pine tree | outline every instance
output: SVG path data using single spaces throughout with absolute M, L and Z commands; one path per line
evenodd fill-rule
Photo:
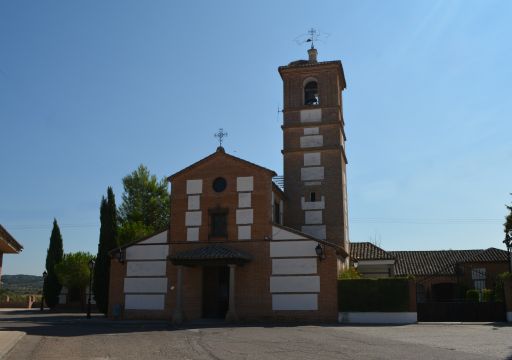
M 119 208 L 119 218 L 120 222 L 119 235 L 118 239 L 120 244 L 125 244 L 142 238 L 149 235 L 168 229 L 169 225 L 169 220 L 170 198 L 167 189 L 167 183 L 166 179 L 158 180 L 156 176 L 151 174 L 146 166 L 140 165 L 136 170 L 123 178 L 124 193 L 122 195 L 122 202 Z
M 116 247 L 117 233 L 117 211 L 115 201 L 115 197 L 112 188 L 108 186 L 107 193 L 107 198 L 102 197 L 100 208 L 100 234 L 94 274 L 93 291 L 95 300 L 98 308 L 102 313 L 107 314 L 108 310 L 108 299 L 110 272 L 110 258 L 107 252 Z
M 46 304 L 51 308 L 54 308 L 58 303 L 58 298 L 62 287 L 57 278 L 55 270 L 55 266 L 61 262 L 63 258 L 63 242 L 59 227 L 55 218 L 54 220 L 48 250 L 47 249 L 46 266 L 47 276 L 45 281 L 43 290 Z
M 506 216 L 506 220 L 504 224 L 504 232 L 507 233 L 510 231 L 512 231 L 512 204 L 511 206 L 505 205 L 507 209 L 508 209 L 510 213 Z

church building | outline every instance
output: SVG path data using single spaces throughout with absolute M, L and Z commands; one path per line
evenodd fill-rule
M 281 179 L 274 171 L 227 153 L 220 145 L 214 153 L 169 176 L 171 196 L 170 226 L 168 230 L 112 251 L 109 303 L 109 316 L 122 318 L 167 319 L 174 323 L 207 318 L 225 319 L 229 321 L 296 321 L 336 321 L 338 313 L 337 294 L 337 274 L 348 265 L 349 250 L 344 122 L 342 108 L 342 92 L 346 86 L 341 61 L 317 62 L 317 49 L 310 47 L 308 60 L 295 61 L 278 69 L 283 82 L 284 104 L 282 124 L 284 173 Z

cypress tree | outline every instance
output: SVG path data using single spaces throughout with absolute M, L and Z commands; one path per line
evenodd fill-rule
M 63 242 L 59 227 L 55 218 L 54 220 L 48 250 L 47 249 L 46 266 L 47 275 L 43 290 L 46 304 L 51 308 L 54 308 L 58 303 L 58 298 L 62 287 L 57 278 L 55 270 L 55 265 L 60 263 L 62 261 L 64 252 L 63 249 Z
M 102 197 L 100 208 L 100 232 L 97 257 L 94 273 L 93 291 L 98 310 L 105 314 L 108 312 L 108 300 L 110 269 L 110 258 L 107 252 L 116 247 L 117 233 L 117 211 L 115 201 L 115 197 L 111 187 L 107 188 L 107 198 Z

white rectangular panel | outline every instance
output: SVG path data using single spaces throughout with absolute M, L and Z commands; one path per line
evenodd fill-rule
M 306 135 L 318 135 L 319 133 L 319 128 L 317 127 L 312 127 L 310 128 L 304 128 L 304 130 L 303 134 Z
M 306 225 L 301 227 L 302 232 L 303 232 L 317 239 L 324 240 L 326 239 L 326 226 L 324 225 Z
M 167 278 L 145 277 L 147 278 L 124 278 L 124 293 L 167 293 Z
M 200 195 L 189 195 L 188 198 L 188 210 L 199 210 L 200 208 Z
M 243 226 L 238 226 L 238 239 L 241 240 L 250 240 L 251 238 L 251 225 L 245 225 Z
M 320 292 L 320 276 L 270 276 L 270 292 L 273 293 L 292 292 L 296 293 L 301 292 Z
M 190 227 L 188 228 L 187 229 L 187 241 L 198 241 L 199 239 L 199 228 L 197 227 Z
M 323 180 L 324 178 L 324 167 L 307 167 L 305 168 L 301 168 L 301 179 L 302 181 Z
M 241 208 L 250 208 L 251 206 L 251 193 L 249 192 L 245 193 L 239 193 L 238 196 L 238 207 Z
M 295 233 L 273 225 L 272 230 L 272 240 L 293 240 L 308 239 L 305 237 Z
M 296 258 L 294 259 L 272 259 L 272 274 L 277 275 L 284 275 L 307 274 L 317 274 L 317 258 Z
M 185 221 L 185 225 L 188 226 L 201 226 L 201 220 L 202 212 L 200 211 L 188 211 L 186 212 Z
M 302 210 L 318 210 L 325 209 L 325 197 L 323 196 L 321 196 L 321 200 L 320 201 L 308 202 L 307 200 L 306 202 L 304 197 L 301 198 L 301 204 Z
M 134 245 L 126 248 L 126 260 L 167 260 L 169 246 L 167 245 Z
M 318 294 L 272 294 L 272 310 L 318 310 Z
M 130 310 L 164 310 L 164 303 L 165 295 L 144 295 L 126 294 L 125 297 L 125 309 Z
M 310 211 L 305 211 L 305 224 L 322 224 L 322 210 L 312 210 Z
M 127 276 L 166 276 L 166 261 L 127 261 Z
M 309 109 L 307 110 L 301 110 L 300 113 L 300 121 L 303 122 L 319 122 L 321 121 L 322 113 L 322 109 Z
M 308 136 L 301 136 L 300 139 L 300 147 L 302 148 L 319 147 L 323 146 L 323 135 L 312 135 Z
M 312 153 L 304 153 L 304 166 L 314 166 L 321 165 L 321 153 L 319 152 L 314 152 Z
M 237 177 L 237 191 L 240 192 L 244 192 L 244 191 L 248 192 L 253 191 L 253 177 L 251 176 L 247 177 Z
M 157 234 L 143 241 L 139 242 L 139 244 L 148 244 L 167 243 L 167 231 L 163 231 L 163 232 Z
M 270 244 L 270 257 L 292 257 L 317 256 L 315 249 L 318 243 L 314 241 L 272 241 Z
M 237 209 L 236 212 L 236 224 L 252 224 L 253 222 L 253 209 Z
M 187 194 L 201 194 L 202 192 L 202 179 L 199 179 L 195 180 L 187 180 L 186 186 L 186 190 Z

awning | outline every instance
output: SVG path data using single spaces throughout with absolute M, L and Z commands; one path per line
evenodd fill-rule
M 171 255 L 167 258 L 175 265 L 194 266 L 210 266 L 234 264 L 238 265 L 242 265 L 252 260 L 252 256 L 249 254 L 240 250 L 225 246 L 213 244 L 191 250 L 179 252 L 173 255 Z

